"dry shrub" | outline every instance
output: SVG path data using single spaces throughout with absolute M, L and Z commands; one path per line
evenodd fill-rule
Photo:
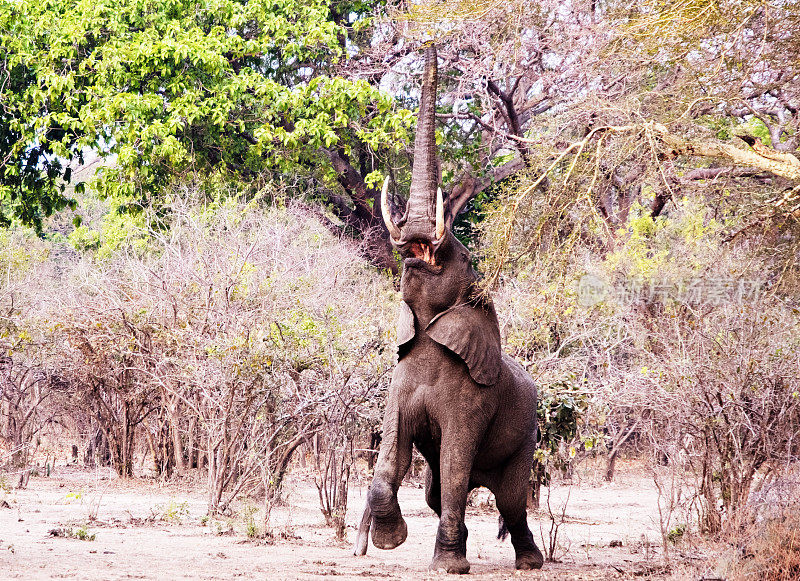
M 800 514 L 793 512 L 780 519 L 771 519 L 761 524 L 752 541 L 747 548 L 749 553 L 748 558 L 741 563 L 742 571 L 735 573 L 732 577 L 743 579 L 759 579 L 767 581 L 792 581 L 800 578 Z
M 796 427 L 800 421 L 800 400 L 797 396 L 797 372 L 800 365 L 800 350 L 797 339 L 800 328 L 795 317 L 774 301 L 765 300 L 749 305 L 725 305 L 701 309 L 672 311 L 672 324 L 649 332 L 653 356 L 647 374 L 653 377 L 648 387 L 650 418 L 647 428 L 654 439 L 654 446 L 670 460 L 682 464 L 692 472 L 696 481 L 700 527 L 711 534 L 738 528 L 748 510 L 750 494 L 764 478 L 780 474 L 797 459 Z
M 397 297 L 389 281 L 358 257 L 357 247 L 336 239 L 317 219 L 299 207 L 263 209 L 230 201 L 207 207 L 176 204 L 171 209 L 169 229 L 151 228 L 102 256 L 61 256 L 55 266 L 47 261 L 2 299 L 13 306 L 3 323 L 16 350 L 10 356 L 42 352 L 42 344 L 50 345 L 46 365 L 70 384 L 70 399 L 62 407 L 70 412 L 73 427 L 83 441 L 100 439 L 119 475 L 188 473 L 193 467 L 207 483 L 209 512 L 227 511 L 239 495 L 263 498 L 266 520 L 294 452 L 317 433 L 336 433 L 336 438 L 321 438 L 323 454 L 334 448 L 345 481 L 355 438 L 371 433 L 377 424 L 392 361 L 391 328 Z M 346 490 L 346 484 L 334 478 L 335 487 Z M 147 472 L 138 469 L 150 458 Z M 347 504 L 338 503 L 334 510 L 343 511 Z
M 748 507 L 747 520 L 731 539 L 732 543 L 736 548 L 720 561 L 719 572 L 734 581 L 764 580 L 769 581 L 790 581 L 800 578 L 800 487 L 795 468 L 791 474 L 762 483 L 760 489 L 752 494 Z
M 48 445 L 48 439 L 62 433 L 64 404 L 68 391 L 60 370 L 53 363 L 57 346 L 47 327 L 33 322 L 40 302 L 47 292 L 41 278 L 51 276 L 57 271 L 52 261 L 53 249 L 30 230 L 18 228 L 11 230 L 0 229 L 0 270 L 2 277 L 0 284 L 0 470 L 5 470 L 21 488 L 26 485 L 32 466 L 44 455 L 46 463 L 53 451 Z
M 613 478 L 613 462 L 622 449 L 650 455 L 653 463 L 676 466 L 674 486 L 680 486 L 680 503 L 666 502 L 663 523 L 668 536 L 675 509 L 693 517 L 686 525 L 712 534 L 734 534 L 745 518 L 751 493 L 798 461 L 797 427 L 800 423 L 800 327 L 796 287 L 797 229 L 788 225 L 779 233 L 730 239 L 730 232 L 742 218 L 723 201 L 711 209 L 697 198 L 676 200 L 657 218 L 644 205 L 632 204 L 617 224 L 603 223 L 597 213 L 576 203 L 548 211 L 553 196 L 562 190 L 553 188 L 530 192 L 529 207 L 521 208 L 496 297 L 503 335 L 512 354 L 526 361 L 545 392 L 560 377 L 573 376 L 590 399 L 589 414 L 604 433 L 609 454 L 608 478 Z M 506 216 L 501 212 L 489 217 L 486 228 L 490 272 L 498 260 L 493 250 L 504 230 Z M 665 482 L 664 499 L 677 497 L 672 483 Z M 583 294 L 586 279 L 597 292 Z M 497 203 L 501 210 L 511 197 Z

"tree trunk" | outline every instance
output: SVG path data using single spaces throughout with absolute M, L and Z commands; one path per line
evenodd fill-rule
M 186 468 L 186 463 L 184 457 L 184 449 L 178 424 L 175 417 L 173 417 L 169 425 L 169 430 L 172 436 L 173 448 L 173 454 L 176 473 L 180 476 L 184 475 Z
M 159 474 L 160 470 L 159 454 L 157 453 L 155 444 L 148 428 L 144 430 L 145 436 L 151 455 L 151 461 L 152 465 L 151 467 L 155 474 Z M 143 459 L 141 468 L 144 469 L 145 459 Z
M 200 440 L 197 428 L 197 421 L 196 417 L 193 413 L 189 423 L 187 442 L 188 452 L 188 468 L 201 468 L 200 459 Z
M 604 479 L 607 482 L 611 482 L 613 479 L 615 471 L 615 465 L 618 454 L 618 450 L 616 447 L 610 454 L 608 458 Z
M 544 465 L 537 461 L 534 465 L 530 482 L 531 488 L 531 493 L 529 496 L 528 508 L 535 509 L 540 509 L 541 492 L 541 488 L 544 482 L 545 474 Z
M 100 428 L 97 424 L 93 425 L 84 458 L 84 465 L 91 467 L 95 467 L 96 465 L 105 466 L 110 466 L 112 457 L 108 438 L 104 430 Z
M 604 480 L 608 482 L 612 482 L 615 472 L 615 466 L 618 455 L 621 448 L 633 434 L 641 421 L 641 417 L 628 424 L 617 441 L 614 443 L 608 458 Z
M 373 431 L 371 434 L 369 449 L 371 450 L 367 452 L 367 460 L 368 468 L 370 472 L 373 470 L 375 462 L 376 461 L 381 440 L 381 432 L 377 432 Z

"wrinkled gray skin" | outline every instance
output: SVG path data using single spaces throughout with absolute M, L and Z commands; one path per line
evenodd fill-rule
M 543 559 L 529 529 L 526 516 L 526 497 L 536 441 L 536 386 L 524 369 L 501 351 L 497 317 L 490 299 L 476 290 L 476 278 L 468 252 L 447 227 L 439 240 L 436 235 L 434 175 L 429 153 L 433 126 L 424 127 L 426 109 L 432 114 L 431 104 L 435 98 L 435 50 L 428 49 L 426 70 L 427 96 L 424 83 L 409 206 L 399 224 L 399 237 L 391 239 L 403 259 L 401 286 L 403 301 L 398 325 L 399 361 L 393 375 L 384 421 L 382 442 L 372 484 L 356 542 L 355 553 L 365 555 L 369 530 L 375 547 L 392 550 L 406 540 L 407 530 L 397 499 L 397 491 L 409 467 L 414 445 L 427 460 L 426 501 L 440 518 L 431 569 L 467 574 L 465 510 L 469 490 L 482 485 L 493 491 L 502 521 L 501 534 L 508 532 L 515 550 L 517 569 L 541 568 Z

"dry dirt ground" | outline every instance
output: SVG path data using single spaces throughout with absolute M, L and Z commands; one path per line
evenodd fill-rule
M 424 503 L 423 489 L 409 482 L 402 486 L 399 497 L 410 531 L 407 542 L 393 551 L 382 551 L 370 546 L 366 557 L 353 557 L 351 547 L 366 492 L 366 482 L 352 484 L 348 515 L 348 542 L 338 542 L 319 511 L 317 492 L 310 476 L 292 475 L 285 487 L 286 504 L 273 510 L 271 521 L 274 539 L 268 543 L 246 537 L 248 517 L 256 507 L 238 506 L 238 516 L 216 520 L 204 518 L 206 507 L 201 484 L 187 480 L 165 485 L 152 480 L 120 480 L 107 470 L 89 470 L 73 467 L 58 467 L 50 478 L 32 477 L 26 490 L 0 490 L 0 578 L 5 579 L 257 579 L 320 579 L 324 578 L 439 579 L 448 575 L 428 572 L 438 520 Z M 515 572 L 511 542 L 497 540 L 497 515 L 487 491 L 479 490 L 468 509 L 468 557 L 473 566 L 468 579 L 697 579 L 714 576 L 707 557 L 698 547 L 675 548 L 671 566 L 665 570 L 661 556 L 656 488 L 643 471 L 622 470 L 614 483 L 606 484 L 589 475 L 570 485 L 553 486 L 550 506 L 560 511 L 568 497 L 565 522 L 559 530 L 558 563 L 547 563 L 540 572 Z M 543 510 L 528 517 L 541 548 L 540 532 L 547 536 L 551 521 Z M 261 525 L 259 513 L 254 514 L 255 522 Z

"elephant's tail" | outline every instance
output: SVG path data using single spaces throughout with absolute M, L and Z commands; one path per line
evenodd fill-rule
M 497 538 L 501 540 L 505 540 L 509 533 L 509 532 L 506 524 L 501 514 L 499 517 L 499 530 Z

